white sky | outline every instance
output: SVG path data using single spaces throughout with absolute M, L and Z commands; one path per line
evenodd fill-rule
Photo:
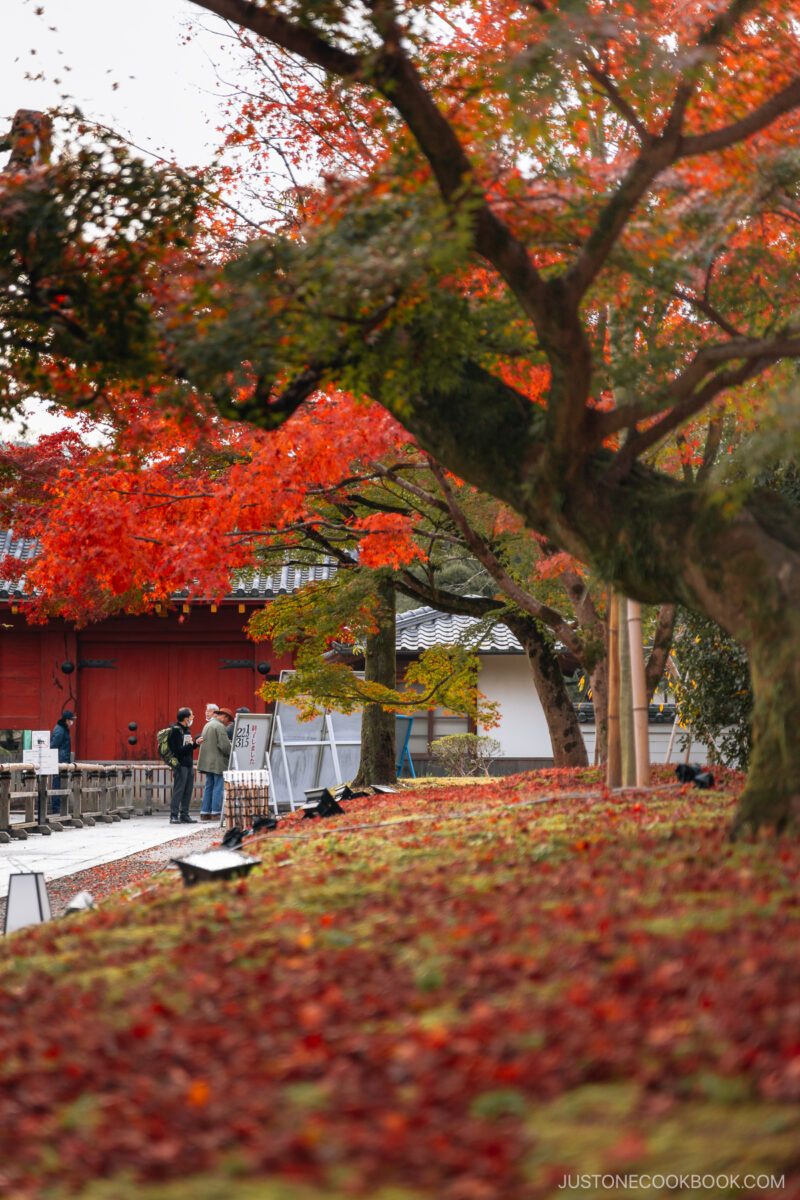
M 2 0 L 0 19 L 0 132 L 5 132 L 17 108 L 46 109 L 54 106 L 78 104 L 86 117 L 110 125 L 143 149 L 178 161 L 185 166 L 206 164 L 211 160 L 220 139 L 215 127 L 220 124 L 222 99 L 229 89 L 218 81 L 214 65 L 225 57 L 230 76 L 230 59 L 219 48 L 230 43 L 225 24 L 184 0 L 15 0 Z M 32 423 L 30 432 L 45 432 L 62 423 L 41 412 Z M 10 430 L 0 425 L 0 439 Z
M 222 88 L 218 88 L 212 59 L 220 60 L 219 44 L 228 41 L 225 24 L 184 0 L 3 0 L 0 22 L 0 117 L 10 118 L 19 107 L 43 109 L 70 101 L 79 104 L 86 116 L 114 126 L 147 149 L 176 156 L 185 165 L 209 160 L 218 139 L 215 131 Z M 188 44 L 183 44 L 191 28 L 195 35 Z M 44 79 L 25 78 L 42 74 Z

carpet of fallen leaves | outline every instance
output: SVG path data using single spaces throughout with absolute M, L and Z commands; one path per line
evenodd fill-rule
M 170 874 L 105 900 L 100 908 L 18 933 L 0 943 L 0 1194 L 7 1200 L 78 1195 L 97 1197 L 371 1197 L 500 1200 L 595 1194 L 563 1188 L 564 1176 L 601 1171 L 783 1174 L 782 1197 L 800 1196 L 800 845 L 785 838 L 728 842 L 727 829 L 742 777 L 725 772 L 714 793 L 678 787 L 664 770 L 660 790 L 608 794 L 592 770 L 540 772 L 461 787 L 449 784 L 348 801 L 343 816 L 309 822 L 296 813 L 243 848 L 263 860 L 247 879 L 186 889 Z M 769 1187 L 741 1186 L 729 1195 L 767 1195 Z

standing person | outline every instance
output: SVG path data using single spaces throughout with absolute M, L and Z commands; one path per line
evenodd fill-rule
M 198 759 L 198 769 L 205 774 L 205 783 L 201 806 L 200 820 L 212 820 L 220 815 L 222 807 L 224 786 L 223 774 L 228 766 L 231 749 L 231 744 L 228 731 L 233 721 L 233 714 L 225 707 L 218 709 L 203 729 L 201 750 Z
M 58 749 L 58 760 L 59 764 L 71 762 L 72 753 L 71 740 L 71 728 L 74 724 L 77 714 L 73 710 L 65 709 L 62 713 L 51 734 L 50 741 L 50 749 Z M 55 777 L 58 781 L 58 790 L 65 790 L 69 785 L 69 776 L 66 772 Z M 52 814 L 59 814 L 61 810 L 61 797 L 52 797 Z
M 173 768 L 173 787 L 171 800 L 170 823 L 196 823 L 195 819 L 189 816 L 189 808 L 192 796 L 194 777 L 193 752 L 202 743 L 202 738 L 192 739 L 191 727 L 194 717 L 192 710 L 186 706 L 177 710 L 176 721 L 171 727 L 167 739 L 168 748 L 176 760 L 176 764 Z
M 215 713 L 219 711 L 219 706 L 212 702 L 208 702 L 205 707 L 205 725 L 211 720 Z

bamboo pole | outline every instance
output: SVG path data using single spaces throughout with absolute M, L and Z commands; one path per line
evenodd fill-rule
M 619 705 L 619 720 L 622 787 L 631 787 L 636 785 L 636 772 L 631 682 L 631 668 L 629 639 L 627 635 L 627 599 L 620 594 L 619 599 L 619 620 L 618 649 L 620 680 Z
M 619 788 L 622 780 L 620 736 L 620 674 L 619 651 L 619 626 L 620 600 L 617 592 L 611 592 L 609 603 L 608 670 L 607 750 L 606 781 L 608 788 Z
M 627 617 L 633 709 L 634 739 L 636 766 L 636 786 L 641 787 L 648 787 L 650 783 L 650 769 L 648 708 L 642 638 L 641 615 L 641 602 L 628 599 L 627 604 Z
M 677 712 L 673 723 L 665 759 L 665 765 L 670 764 L 676 734 L 680 721 Z

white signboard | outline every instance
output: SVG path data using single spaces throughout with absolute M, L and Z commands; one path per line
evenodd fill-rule
M 310 721 L 299 721 L 299 710 L 279 701 L 276 706 L 274 731 L 270 751 L 270 767 L 272 782 L 272 799 L 276 811 L 283 807 L 293 810 L 305 801 L 307 790 L 323 787 L 334 788 L 353 779 L 358 769 L 361 751 L 361 709 L 349 715 L 328 709 Z
M 35 750 L 40 748 L 49 749 L 50 745 L 51 733 L 47 730 L 35 730 L 31 732 L 31 748 Z
M 23 763 L 35 766 L 37 775 L 54 775 L 59 773 L 58 749 L 49 749 L 49 734 L 47 748 L 41 745 L 31 749 L 23 750 Z
M 229 770 L 248 771 L 259 770 L 265 767 L 267 759 L 267 749 L 272 721 L 272 714 L 236 714 L 231 740 L 232 747 L 229 765 Z

